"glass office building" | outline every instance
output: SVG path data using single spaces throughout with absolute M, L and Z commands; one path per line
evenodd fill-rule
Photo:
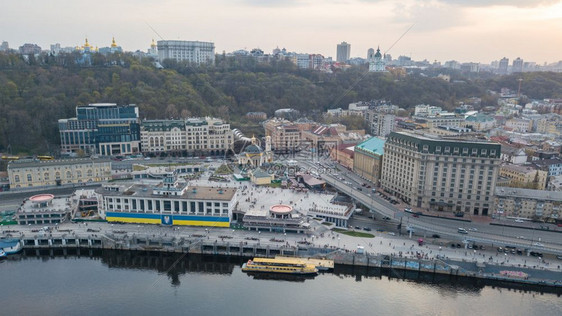
M 121 106 L 113 103 L 97 103 L 76 107 L 76 117 L 68 119 L 59 119 L 59 126 L 61 141 L 61 153 L 66 154 L 75 153 L 79 151 L 83 151 L 88 154 L 97 154 L 106 156 L 135 154 L 140 152 L 140 128 L 138 107 L 135 105 L 125 105 Z

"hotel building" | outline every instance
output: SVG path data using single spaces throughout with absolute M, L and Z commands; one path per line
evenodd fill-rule
M 58 121 L 61 140 L 61 153 L 66 154 L 81 151 L 92 154 L 99 154 L 104 156 L 133 154 L 140 152 L 140 140 L 139 117 L 138 107 L 135 105 L 125 105 L 121 106 L 111 103 L 97 103 L 93 104 L 76 106 L 76 118 L 62 119 Z
M 141 123 L 140 132 L 141 136 L 142 152 L 150 153 L 176 151 L 199 152 L 209 153 L 213 155 L 224 155 L 228 150 L 232 150 L 234 141 L 234 136 L 229 124 L 219 119 L 207 117 L 208 118 L 192 118 L 185 120 L 146 120 Z
M 473 140 L 469 141 L 440 138 L 403 132 L 392 132 L 387 139 L 384 148 L 383 164 L 381 178 L 381 186 L 386 191 L 411 205 L 433 211 L 442 211 L 480 215 L 489 215 L 493 207 L 493 198 L 500 161 L 501 148 L 500 144 Z

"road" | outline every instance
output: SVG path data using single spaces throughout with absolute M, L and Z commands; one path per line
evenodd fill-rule
M 545 251 L 562 254 L 562 234 L 554 232 L 530 230 L 512 227 L 492 226 L 488 224 L 472 222 L 461 222 L 448 219 L 442 219 L 424 216 L 417 218 L 396 208 L 393 204 L 361 187 L 362 180 L 351 172 L 325 172 L 320 175 L 324 180 L 338 190 L 350 196 L 355 200 L 363 204 L 382 217 L 390 217 L 397 225 L 402 216 L 402 227 L 405 231 L 409 226 L 417 235 L 430 236 L 435 233 L 450 239 L 463 240 L 467 239 L 479 243 L 498 245 L 511 245 L 516 247 L 525 248 L 539 252 Z M 302 166 L 312 169 L 318 169 L 319 165 L 311 161 L 301 161 Z M 459 227 L 466 228 L 470 232 L 464 235 L 457 232 Z M 536 246 L 532 244 L 539 241 L 545 246 Z M 322 165 L 331 164 L 331 162 L 323 162 Z M 519 238 L 522 235 L 524 239 Z

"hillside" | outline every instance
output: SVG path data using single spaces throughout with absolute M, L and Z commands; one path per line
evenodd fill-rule
M 417 104 L 426 103 L 452 109 L 458 101 L 471 96 L 484 96 L 488 89 L 498 89 L 502 87 L 517 88 L 517 78 L 511 76 L 489 79 L 465 80 L 461 83 L 448 83 L 442 80 L 416 75 L 400 77 L 388 73 L 382 74 L 366 73 L 364 67 L 353 67 L 346 71 L 337 71 L 331 74 L 296 69 L 290 62 L 276 62 L 267 65 L 257 64 L 252 60 L 238 60 L 218 55 L 215 67 L 188 67 L 176 63 L 168 64 L 165 70 L 156 69 L 148 59 L 139 60 L 128 54 L 106 57 L 95 54 L 92 67 L 81 67 L 74 62 L 76 56 L 44 56 L 26 61 L 19 55 L 0 54 L 0 152 L 6 152 L 9 145 L 13 153 L 41 154 L 56 152 L 59 141 L 57 119 L 75 116 L 75 105 L 82 104 L 104 102 L 123 104 L 138 104 L 142 118 L 163 118 L 212 115 L 227 118 L 235 128 L 245 123 L 243 116 L 247 111 L 262 111 L 271 115 L 277 108 L 290 107 L 295 108 L 312 118 L 318 118 L 320 113 L 328 108 L 347 107 L 348 103 L 360 100 L 385 99 L 405 108 L 410 108 Z M 523 79 L 522 92 L 536 98 L 562 97 L 562 74 L 544 73 L 522 74 Z

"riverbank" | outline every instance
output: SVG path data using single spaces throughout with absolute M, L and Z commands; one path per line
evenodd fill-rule
M 21 240 L 23 248 L 27 251 L 58 251 L 67 252 L 74 249 L 142 251 L 196 255 L 206 255 L 236 257 L 273 257 L 277 255 L 289 256 L 326 258 L 334 260 L 336 266 L 410 272 L 457 277 L 465 277 L 524 285 L 531 285 L 551 288 L 556 293 L 562 290 L 562 273 L 554 267 L 549 268 L 518 263 L 495 260 L 476 260 L 476 250 L 472 255 L 473 261 L 465 254 L 466 259 L 454 258 L 460 254 L 450 249 L 439 249 L 439 254 L 434 254 L 432 250 L 409 247 L 410 251 L 395 251 L 400 242 L 399 240 L 385 240 L 379 236 L 368 241 L 378 240 L 378 245 L 368 242 L 363 253 L 327 244 L 320 246 L 320 239 L 337 240 L 338 244 L 343 240 L 365 240 L 335 233 L 331 236 L 305 237 L 298 235 L 261 234 L 249 233 L 245 231 L 232 231 L 227 229 L 197 232 L 190 230 L 190 234 L 182 234 L 174 227 L 159 229 L 161 233 L 143 234 L 124 229 L 135 225 L 124 226 L 120 231 L 121 225 L 110 226 L 104 223 L 89 223 L 89 227 L 85 224 L 67 224 L 53 230 L 35 232 L 31 234 L 12 229 L 3 231 L 5 236 L 10 235 Z M 70 227 L 80 227 L 78 232 Z M 406 248 L 406 240 L 400 245 Z M 163 229 L 168 232 L 162 233 Z

